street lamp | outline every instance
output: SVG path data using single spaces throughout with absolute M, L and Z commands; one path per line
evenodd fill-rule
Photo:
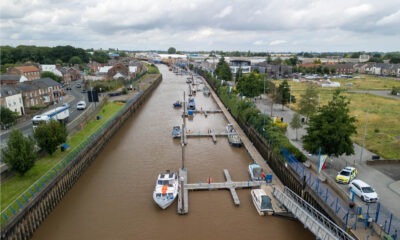
M 368 120 L 368 111 L 366 114 L 366 118 L 364 127 L 364 131 L 362 145 L 360 155 L 360 165 L 362 161 L 363 151 L 365 147 L 366 132 L 367 128 Z

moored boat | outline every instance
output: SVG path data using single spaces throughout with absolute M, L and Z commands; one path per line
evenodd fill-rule
M 259 164 L 255 163 L 248 165 L 248 170 L 250 177 L 250 178 L 252 181 L 259 180 L 264 180 L 264 174 L 263 169 Z
M 229 123 L 228 123 L 226 127 L 226 130 L 228 134 L 228 140 L 229 144 L 236 147 L 240 147 L 242 146 L 242 142 L 239 136 L 233 127 L 233 125 Z
M 264 215 L 266 214 L 271 215 L 274 211 L 272 207 L 272 205 L 271 198 L 267 195 L 263 189 L 252 189 L 251 192 L 251 196 L 254 204 L 259 215 Z
M 153 194 L 153 199 L 157 204 L 160 208 L 165 209 L 172 204 L 176 197 L 178 193 L 178 186 L 179 186 L 177 174 L 168 170 L 164 173 L 159 174 L 157 180 L 155 188 Z
M 182 106 L 182 102 L 178 100 L 177 101 L 173 103 L 173 107 L 176 108 L 181 108 Z
M 172 137 L 175 138 L 180 138 L 181 136 L 181 130 L 180 126 L 174 126 L 172 130 Z
M 196 106 L 195 103 L 194 98 L 189 98 L 187 108 L 187 110 L 196 110 Z
M 204 86 L 203 89 L 203 93 L 205 96 L 209 96 L 211 93 L 208 87 L 206 86 Z

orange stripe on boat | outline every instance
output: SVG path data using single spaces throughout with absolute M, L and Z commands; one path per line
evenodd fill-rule
M 166 194 L 167 190 L 168 190 L 168 186 L 167 185 L 163 185 L 162 190 L 162 194 Z

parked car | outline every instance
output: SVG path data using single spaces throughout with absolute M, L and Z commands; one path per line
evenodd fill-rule
M 82 110 L 86 109 L 86 102 L 84 101 L 79 101 L 77 104 L 77 110 Z
M 353 191 L 355 195 L 359 196 L 361 199 L 362 200 L 366 202 L 377 202 L 379 199 L 378 195 L 374 189 L 368 184 L 361 180 L 357 179 L 356 179 L 352 181 L 351 181 L 349 185 L 350 191 Z
M 86 89 L 82 89 L 81 92 L 82 93 L 86 93 L 88 91 Z
M 76 88 L 81 88 L 81 84 L 79 82 L 77 85 L 76 83 Z
M 336 177 L 336 182 L 346 184 L 350 183 L 354 178 L 356 178 L 358 172 L 356 168 L 348 166 L 344 168 L 339 172 L 338 173 Z

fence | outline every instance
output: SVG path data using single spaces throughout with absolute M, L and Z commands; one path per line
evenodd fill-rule
M 300 178 L 305 178 L 307 184 L 326 205 L 329 206 L 342 221 L 345 228 L 350 227 L 348 228 L 356 229 L 358 225 L 362 224 L 362 227 L 369 227 L 372 221 L 374 221 L 381 227 L 383 232 L 392 236 L 393 239 L 397 239 L 397 231 L 400 223 L 399 218 L 391 213 L 380 203 L 374 204 L 366 204 L 366 206 L 358 206 L 354 208 L 350 208 L 350 201 L 346 202 L 333 191 L 332 191 L 328 185 L 321 181 L 319 179 L 317 175 L 313 174 L 311 170 L 307 168 L 300 162 L 286 149 L 282 147 L 282 154 L 289 165 L 296 172 Z

